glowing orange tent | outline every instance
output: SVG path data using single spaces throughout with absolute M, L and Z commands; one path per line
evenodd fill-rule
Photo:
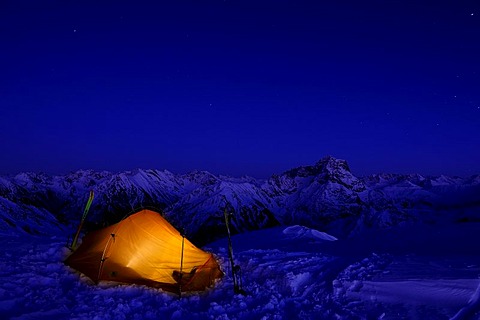
M 118 223 L 97 231 L 87 234 L 79 248 L 68 257 L 65 263 L 83 273 L 97 283 L 102 280 L 141 284 L 152 286 L 173 292 L 190 291 L 200 291 L 213 284 L 215 280 L 223 275 L 217 262 L 212 254 L 202 251 L 185 238 L 169 223 L 158 213 L 150 210 L 143 210 L 129 216 Z

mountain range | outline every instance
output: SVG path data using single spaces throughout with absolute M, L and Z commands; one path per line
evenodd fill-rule
M 310 166 L 301 166 L 263 180 L 249 177 L 236 178 L 218 175 L 203 171 L 196 171 L 185 174 L 175 174 L 165 170 L 137 170 L 115 173 L 104 171 L 81 170 L 65 175 L 52 176 L 42 173 L 21 173 L 17 175 L 0 177 L 0 234 L 49 234 L 54 227 L 64 229 L 66 234 L 71 234 L 80 220 L 90 190 L 94 190 L 95 196 L 85 227 L 87 231 L 102 227 L 119 221 L 129 213 L 141 207 L 155 207 L 176 227 L 184 231 L 188 237 L 198 244 L 203 244 L 225 235 L 224 209 L 229 213 L 233 234 L 280 225 L 302 225 L 328 232 L 337 237 L 346 237 L 368 228 L 386 228 L 399 225 L 418 223 L 462 223 L 480 220 L 480 174 L 465 178 L 445 176 L 424 176 L 417 174 L 380 174 L 358 177 L 351 173 L 347 161 L 328 156 Z

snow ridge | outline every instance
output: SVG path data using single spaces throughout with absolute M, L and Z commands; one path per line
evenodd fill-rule
M 414 222 L 430 222 L 445 219 L 461 222 L 480 221 L 478 214 L 480 205 L 480 175 L 465 178 L 441 176 L 433 177 L 418 175 L 379 174 L 363 177 L 353 175 L 346 161 L 327 156 L 311 166 L 297 167 L 263 181 L 248 177 L 236 178 L 215 175 L 205 171 L 196 171 L 185 174 L 175 174 L 165 170 L 147 170 L 139 169 L 118 173 L 81 170 L 62 176 L 51 176 L 41 173 L 21 173 L 13 177 L 0 177 L 0 234 L 47 233 L 52 228 L 74 228 L 79 219 L 90 190 L 95 190 L 95 197 L 87 223 L 86 228 L 95 228 L 115 223 L 137 207 L 154 207 L 162 210 L 166 217 L 178 228 L 185 230 L 187 236 L 201 244 L 224 236 L 223 213 L 225 206 L 231 215 L 232 232 L 237 233 L 279 225 L 299 225 L 324 230 L 338 237 L 354 234 L 365 228 L 382 228 Z

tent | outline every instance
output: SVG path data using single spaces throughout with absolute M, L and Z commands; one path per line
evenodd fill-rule
M 142 210 L 129 216 L 118 223 L 90 233 L 85 236 L 81 245 L 66 259 L 65 263 L 83 273 L 97 283 L 101 280 L 141 284 L 151 286 L 172 292 L 193 291 L 201 291 L 212 285 L 215 279 L 222 277 L 223 273 L 213 255 L 198 248 L 185 238 L 168 222 L 159 213 L 149 210 Z

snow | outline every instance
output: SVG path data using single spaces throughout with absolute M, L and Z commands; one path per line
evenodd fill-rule
M 242 285 L 247 295 L 234 294 L 229 264 L 226 238 L 207 245 L 206 249 L 216 254 L 226 275 L 206 292 L 185 294 L 181 297 L 143 286 L 105 282 L 95 285 L 86 277 L 66 266 L 62 262 L 70 252 L 65 246 L 66 240 L 60 229 L 54 236 L 0 236 L 0 318 L 5 319 L 264 319 L 446 319 L 464 319 L 466 315 L 479 316 L 480 255 L 468 248 L 474 248 L 476 236 L 480 230 L 480 224 L 471 223 L 454 227 L 441 227 L 423 230 L 436 242 L 439 237 L 449 244 L 440 255 L 430 250 L 431 242 L 424 242 L 424 248 L 415 248 L 419 242 L 413 240 L 392 242 L 390 237 L 421 236 L 419 232 L 400 230 L 391 234 L 383 233 L 369 237 L 362 235 L 355 239 L 336 239 L 325 233 L 300 226 L 280 227 L 240 234 L 232 237 L 235 260 L 241 267 Z M 391 244 L 380 246 L 378 242 Z M 465 250 L 455 250 L 459 246 Z
M 338 239 L 326 233 L 317 230 L 302 226 L 296 225 L 294 226 L 288 227 L 283 230 L 284 234 L 291 237 L 292 238 L 300 238 L 320 240 L 333 241 L 337 240 Z
M 478 175 L 466 179 L 446 176 L 424 177 L 417 174 L 407 175 L 383 174 L 360 178 L 351 173 L 346 161 L 327 157 L 314 165 L 299 167 L 265 180 L 259 180 L 247 177 L 234 178 L 198 171 L 185 174 L 176 174 L 166 171 L 139 169 L 117 173 L 82 170 L 62 176 L 51 176 L 40 173 L 21 173 L 14 177 L 0 177 L 0 234 L 50 234 L 49 229 L 58 227 L 59 223 L 74 229 L 84 208 L 90 190 L 94 190 L 95 197 L 87 222 L 87 227 L 113 224 L 136 208 L 155 208 L 162 211 L 167 219 L 175 226 L 184 230 L 190 238 L 204 244 L 222 236 L 225 198 L 228 202 L 228 208 L 233 214 L 231 224 L 232 232 L 242 232 L 280 225 L 300 225 L 325 231 L 337 237 L 343 237 L 360 232 L 365 228 L 385 228 L 396 225 L 420 222 L 430 223 L 440 218 L 455 221 L 480 221 L 478 211 L 480 200 L 480 180 Z M 37 220 L 29 223 L 30 216 Z
M 63 176 L 27 173 L 0 180 L 0 319 L 331 319 L 475 319 L 480 317 L 480 249 L 478 245 L 480 189 L 480 175 L 464 179 L 458 177 L 382 174 L 359 179 L 351 173 L 346 162 L 328 157 L 315 165 L 296 168 L 263 181 L 247 177 L 236 179 L 200 171 L 179 175 L 164 171 L 140 169 L 121 173 L 79 171 Z M 114 283 L 93 284 L 89 279 L 62 263 L 70 252 L 65 246 L 68 236 L 74 232 L 91 188 L 96 197 L 89 216 L 90 222 L 99 224 L 120 218 L 134 207 L 161 204 L 167 219 L 186 230 L 218 257 L 226 276 L 205 293 L 177 296 L 147 287 Z M 243 232 L 232 237 L 236 264 L 241 267 L 242 285 L 247 295 L 234 294 L 226 238 L 208 244 L 208 240 L 222 238 L 225 198 L 232 213 L 231 225 L 233 232 Z M 245 232 L 279 224 L 284 225 L 264 230 Z
M 469 300 L 467 305 L 460 310 L 452 319 L 453 320 L 465 319 L 473 316 L 474 313 L 480 309 L 480 285 L 479 285 L 476 290 L 475 292 Z
M 348 294 L 349 298 L 354 299 L 367 299 L 390 303 L 394 303 L 401 301 L 404 303 L 415 305 L 430 305 L 438 307 L 465 305 L 469 300 L 472 294 L 480 283 L 479 279 L 458 279 L 450 280 L 444 279 L 434 280 L 422 279 L 420 280 L 392 281 L 385 282 L 377 281 L 367 281 L 359 282 L 357 288 L 352 287 Z

